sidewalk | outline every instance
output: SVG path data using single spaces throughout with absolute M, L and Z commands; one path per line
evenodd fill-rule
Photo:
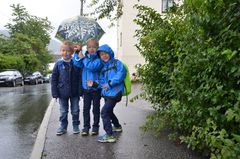
M 68 132 L 61 136 L 56 136 L 56 130 L 59 125 L 58 116 L 59 118 L 59 110 L 58 103 L 52 100 L 46 113 L 42 124 L 39 131 L 38 135 L 32 154 L 30 158 L 35 159 L 41 158 L 46 159 L 118 159 L 202 159 L 203 157 L 189 150 L 183 145 L 177 145 L 174 141 L 168 140 L 167 132 L 163 131 L 161 135 L 158 138 L 149 133 L 143 135 L 139 127 L 144 124 L 146 115 L 153 111 L 147 102 L 142 100 L 139 100 L 133 103 L 129 103 L 127 107 L 125 105 L 125 96 L 123 99 L 115 108 L 115 112 L 123 128 L 123 132 L 116 134 L 118 139 L 116 143 L 98 143 L 95 136 L 82 137 L 80 134 L 76 135 L 72 133 L 71 116 L 69 114 L 69 123 Z M 132 96 L 141 90 L 138 84 L 131 87 L 136 92 L 132 92 Z M 82 100 L 80 103 L 80 119 L 81 123 L 80 128 L 82 128 Z M 102 123 L 100 123 L 100 135 L 104 134 Z

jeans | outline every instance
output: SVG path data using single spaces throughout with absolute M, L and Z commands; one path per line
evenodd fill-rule
M 100 113 L 100 104 L 101 96 L 101 92 L 100 90 L 98 91 L 93 91 L 89 92 L 85 91 L 83 96 L 84 100 L 83 112 L 84 126 L 84 130 L 87 131 L 91 128 L 90 123 L 90 113 L 91 105 L 93 102 L 93 107 L 92 111 L 93 115 L 93 131 L 98 131 L 99 127 Z
M 79 97 L 71 97 L 69 98 L 59 98 L 60 110 L 60 117 L 59 119 L 61 128 L 66 129 L 67 129 L 68 123 L 68 115 L 69 103 L 69 99 L 70 101 L 70 106 L 72 117 L 72 123 L 73 127 L 79 126 L 80 123 L 79 118 Z
M 115 99 L 105 98 L 105 103 L 101 111 L 101 115 L 103 123 L 104 130 L 105 130 L 108 135 L 112 135 L 113 134 L 112 129 L 112 124 L 116 127 L 120 127 L 121 125 L 119 123 L 118 119 L 114 113 L 113 110 L 116 104 L 117 104 L 117 100 Z

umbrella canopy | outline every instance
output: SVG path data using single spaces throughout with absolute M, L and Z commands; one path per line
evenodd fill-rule
M 104 33 L 103 29 L 100 26 L 94 19 L 84 17 L 80 16 L 77 16 L 72 18 L 64 20 L 60 25 L 58 29 L 55 37 L 60 40 L 62 41 L 67 40 L 69 40 L 74 43 L 85 45 L 87 40 L 90 38 L 96 38 L 99 40 L 102 36 Z

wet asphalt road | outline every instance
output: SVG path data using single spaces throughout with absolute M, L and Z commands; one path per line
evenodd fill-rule
M 9 159 L 28 159 L 31 153 L 36 137 L 38 128 L 42 120 L 47 107 L 51 99 L 50 92 L 50 84 L 40 84 L 38 85 L 26 85 L 22 87 L 0 87 L 0 158 Z

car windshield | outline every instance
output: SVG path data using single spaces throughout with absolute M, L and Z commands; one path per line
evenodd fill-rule
M 1 72 L 0 75 L 14 75 L 14 72 L 12 71 L 3 71 L 5 72 Z

